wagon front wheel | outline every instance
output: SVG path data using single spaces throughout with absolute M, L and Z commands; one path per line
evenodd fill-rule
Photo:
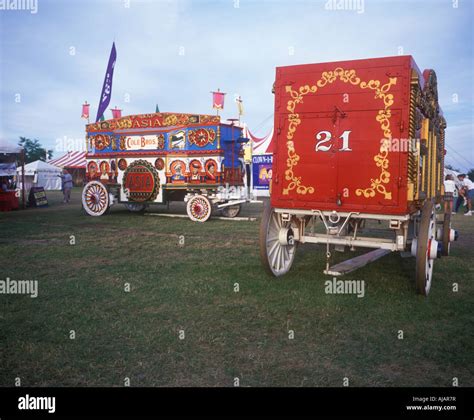
M 434 260 L 438 255 L 438 243 L 436 240 L 436 217 L 434 205 L 431 201 L 427 201 L 422 208 L 421 217 L 418 236 L 416 240 L 416 287 L 417 293 L 427 296 L 429 293 L 431 286 L 433 272 Z
M 260 257 L 262 262 L 268 273 L 274 276 L 280 276 L 286 274 L 290 269 L 294 260 L 296 249 L 296 243 L 294 239 L 294 233 L 290 221 L 283 221 L 280 213 L 275 212 L 271 205 L 266 205 L 263 212 L 260 230 Z
M 187 206 L 187 213 L 189 217 L 192 221 L 199 222 L 204 222 L 208 220 L 211 215 L 212 209 L 211 203 L 208 198 L 202 195 L 196 195 L 189 199 Z
M 93 216 L 100 216 L 104 214 L 109 208 L 110 201 L 109 196 L 107 189 L 101 182 L 97 181 L 91 181 L 84 186 L 82 194 L 82 204 L 85 211 L 88 215 Z

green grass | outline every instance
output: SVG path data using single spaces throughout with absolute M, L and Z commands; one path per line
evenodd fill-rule
M 414 260 L 393 254 L 347 275 L 347 279 L 366 280 L 366 297 L 324 294 L 324 247 L 300 245 L 292 271 L 282 278 L 272 279 L 265 274 L 258 257 L 258 223 L 212 220 L 201 225 L 188 220 L 145 216 L 129 213 L 119 205 L 104 217 L 94 218 L 84 215 L 79 204 L 79 189 L 73 195 L 74 204 L 62 205 L 58 193 L 49 193 L 50 207 L 0 214 L 0 279 L 39 280 L 39 295 L 35 300 L 27 296 L 0 295 L 0 386 L 13 386 L 16 377 L 20 377 L 24 386 L 121 386 L 128 376 L 132 386 L 232 386 L 234 377 L 239 377 L 242 386 L 342 386 L 343 377 L 348 377 L 352 386 L 451 386 L 453 377 L 458 377 L 460 386 L 474 386 L 473 355 L 473 250 L 474 217 L 455 216 L 453 223 L 460 232 L 461 238 L 452 248 L 452 256 L 436 261 L 432 289 L 428 299 L 415 295 L 413 282 Z M 459 282 L 459 292 L 452 293 L 452 282 Z M 178 247 L 178 235 L 184 235 L 185 245 Z M 295 330 L 295 339 L 288 340 L 288 330 Z M 124 292 L 124 283 L 131 283 L 131 292 Z M 76 339 L 69 339 L 69 330 L 76 330 Z M 405 332 L 403 341 L 396 338 L 399 330 Z M 75 236 L 76 245 L 69 245 L 70 234 Z M 177 333 L 185 330 L 185 340 L 180 340 Z M 239 283 L 241 292 L 234 292 L 234 283 Z

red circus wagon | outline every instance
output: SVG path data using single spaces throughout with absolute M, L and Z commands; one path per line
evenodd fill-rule
M 430 291 L 434 260 L 442 254 L 448 256 L 450 244 L 457 235 L 451 227 L 450 214 L 436 214 L 435 207 L 442 199 L 443 190 L 444 148 L 446 123 L 438 102 L 436 73 L 431 69 L 420 72 L 411 56 L 394 57 L 281 67 L 276 69 L 275 94 L 275 141 L 270 205 L 265 209 L 260 231 L 261 258 L 268 271 L 276 277 L 287 273 L 293 262 L 298 243 L 314 243 L 326 245 L 326 275 L 337 276 L 347 273 L 393 251 L 409 253 L 416 257 L 416 287 L 419 294 L 427 295 Z M 374 250 L 330 267 L 331 251 L 369 247 Z M 364 225 L 371 221 L 377 221 L 385 227 L 385 235 L 370 236 Z
M 247 191 L 243 181 L 244 171 L 242 143 L 247 141 L 242 135 L 242 128 L 232 121 L 228 124 L 221 123 L 219 116 L 208 115 L 165 113 L 154 113 L 121 117 L 87 125 L 87 162 L 86 175 L 88 182 L 83 189 L 82 200 L 85 211 L 92 216 L 101 216 L 115 203 L 123 203 L 129 211 L 141 212 L 149 205 L 184 200 L 187 204 L 187 212 L 191 220 L 203 222 L 209 218 L 213 207 L 221 210 L 226 217 L 234 217 L 239 213 L 241 204 L 247 200 Z

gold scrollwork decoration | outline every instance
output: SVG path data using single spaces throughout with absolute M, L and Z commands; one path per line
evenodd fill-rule
M 287 168 L 285 172 L 285 180 L 289 182 L 283 189 L 283 194 L 288 195 L 290 191 L 295 190 L 297 194 L 314 193 L 314 187 L 302 185 L 302 176 L 296 176 L 294 169 L 298 164 L 300 157 L 296 152 L 293 139 L 301 120 L 299 114 L 295 112 L 296 106 L 303 102 L 304 96 L 310 93 L 316 93 L 318 89 L 332 83 L 338 79 L 343 82 L 358 86 L 362 89 L 369 89 L 374 91 L 374 98 L 383 100 L 384 109 L 379 110 L 376 116 L 376 120 L 380 125 L 384 135 L 379 151 L 373 158 L 380 171 L 378 178 L 370 180 L 370 186 L 366 188 L 360 188 L 356 190 L 356 196 L 374 197 L 376 193 L 382 194 L 385 199 L 391 199 L 391 192 L 387 191 L 385 185 L 389 183 L 390 178 L 388 153 L 392 136 L 390 125 L 391 112 L 390 108 L 394 101 L 394 96 L 389 92 L 391 87 L 396 84 L 398 78 L 390 77 L 388 82 L 382 85 L 379 80 L 361 81 L 354 69 L 346 70 L 339 67 L 332 71 L 326 71 L 321 74 L 321 78 L 313 85 L 304 85 L 295 90 L 290 85 L 285 88 L 290 97 L 287 103 L 287 109 L 290 113 L 288 117 L 287 148 Z

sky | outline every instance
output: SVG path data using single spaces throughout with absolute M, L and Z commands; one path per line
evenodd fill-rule
M 84 145 L 85 120 L 81 118 L 81 105 L 86 101 L 91 104 L 91 118 L 95 117 L 112 42 L 116 43 L 117 55 L 110 108 L 116 106 L 123 110 L 123 115 L 154 112 L 157 103 L 161 112 L 213 113 L 210 91 L 218 89 L 227 93 L 223 118 L 236 118 L 235 94 L 242 97 L 245 110 L 243 118 L 254 135 L 264 137 L 271 129 L 274 97 L 271 92 L 276 66 L 411 54 L 420 69 L 433 68 L 438 76 L 439 100 L 448 124 L 446 162 L 463 172 L 474 167 L 474 113 L 473 94 L 474 78 L 473 33 L 474 1 L 466 0 L 150 0 L 0 0 L 0 140 L 15 144 L 20 136 L 37 139 L 57 156 Z M 27 10 L 4 10 L 14 1 Z M 105 118 L 112 118 L 108 109 Z

